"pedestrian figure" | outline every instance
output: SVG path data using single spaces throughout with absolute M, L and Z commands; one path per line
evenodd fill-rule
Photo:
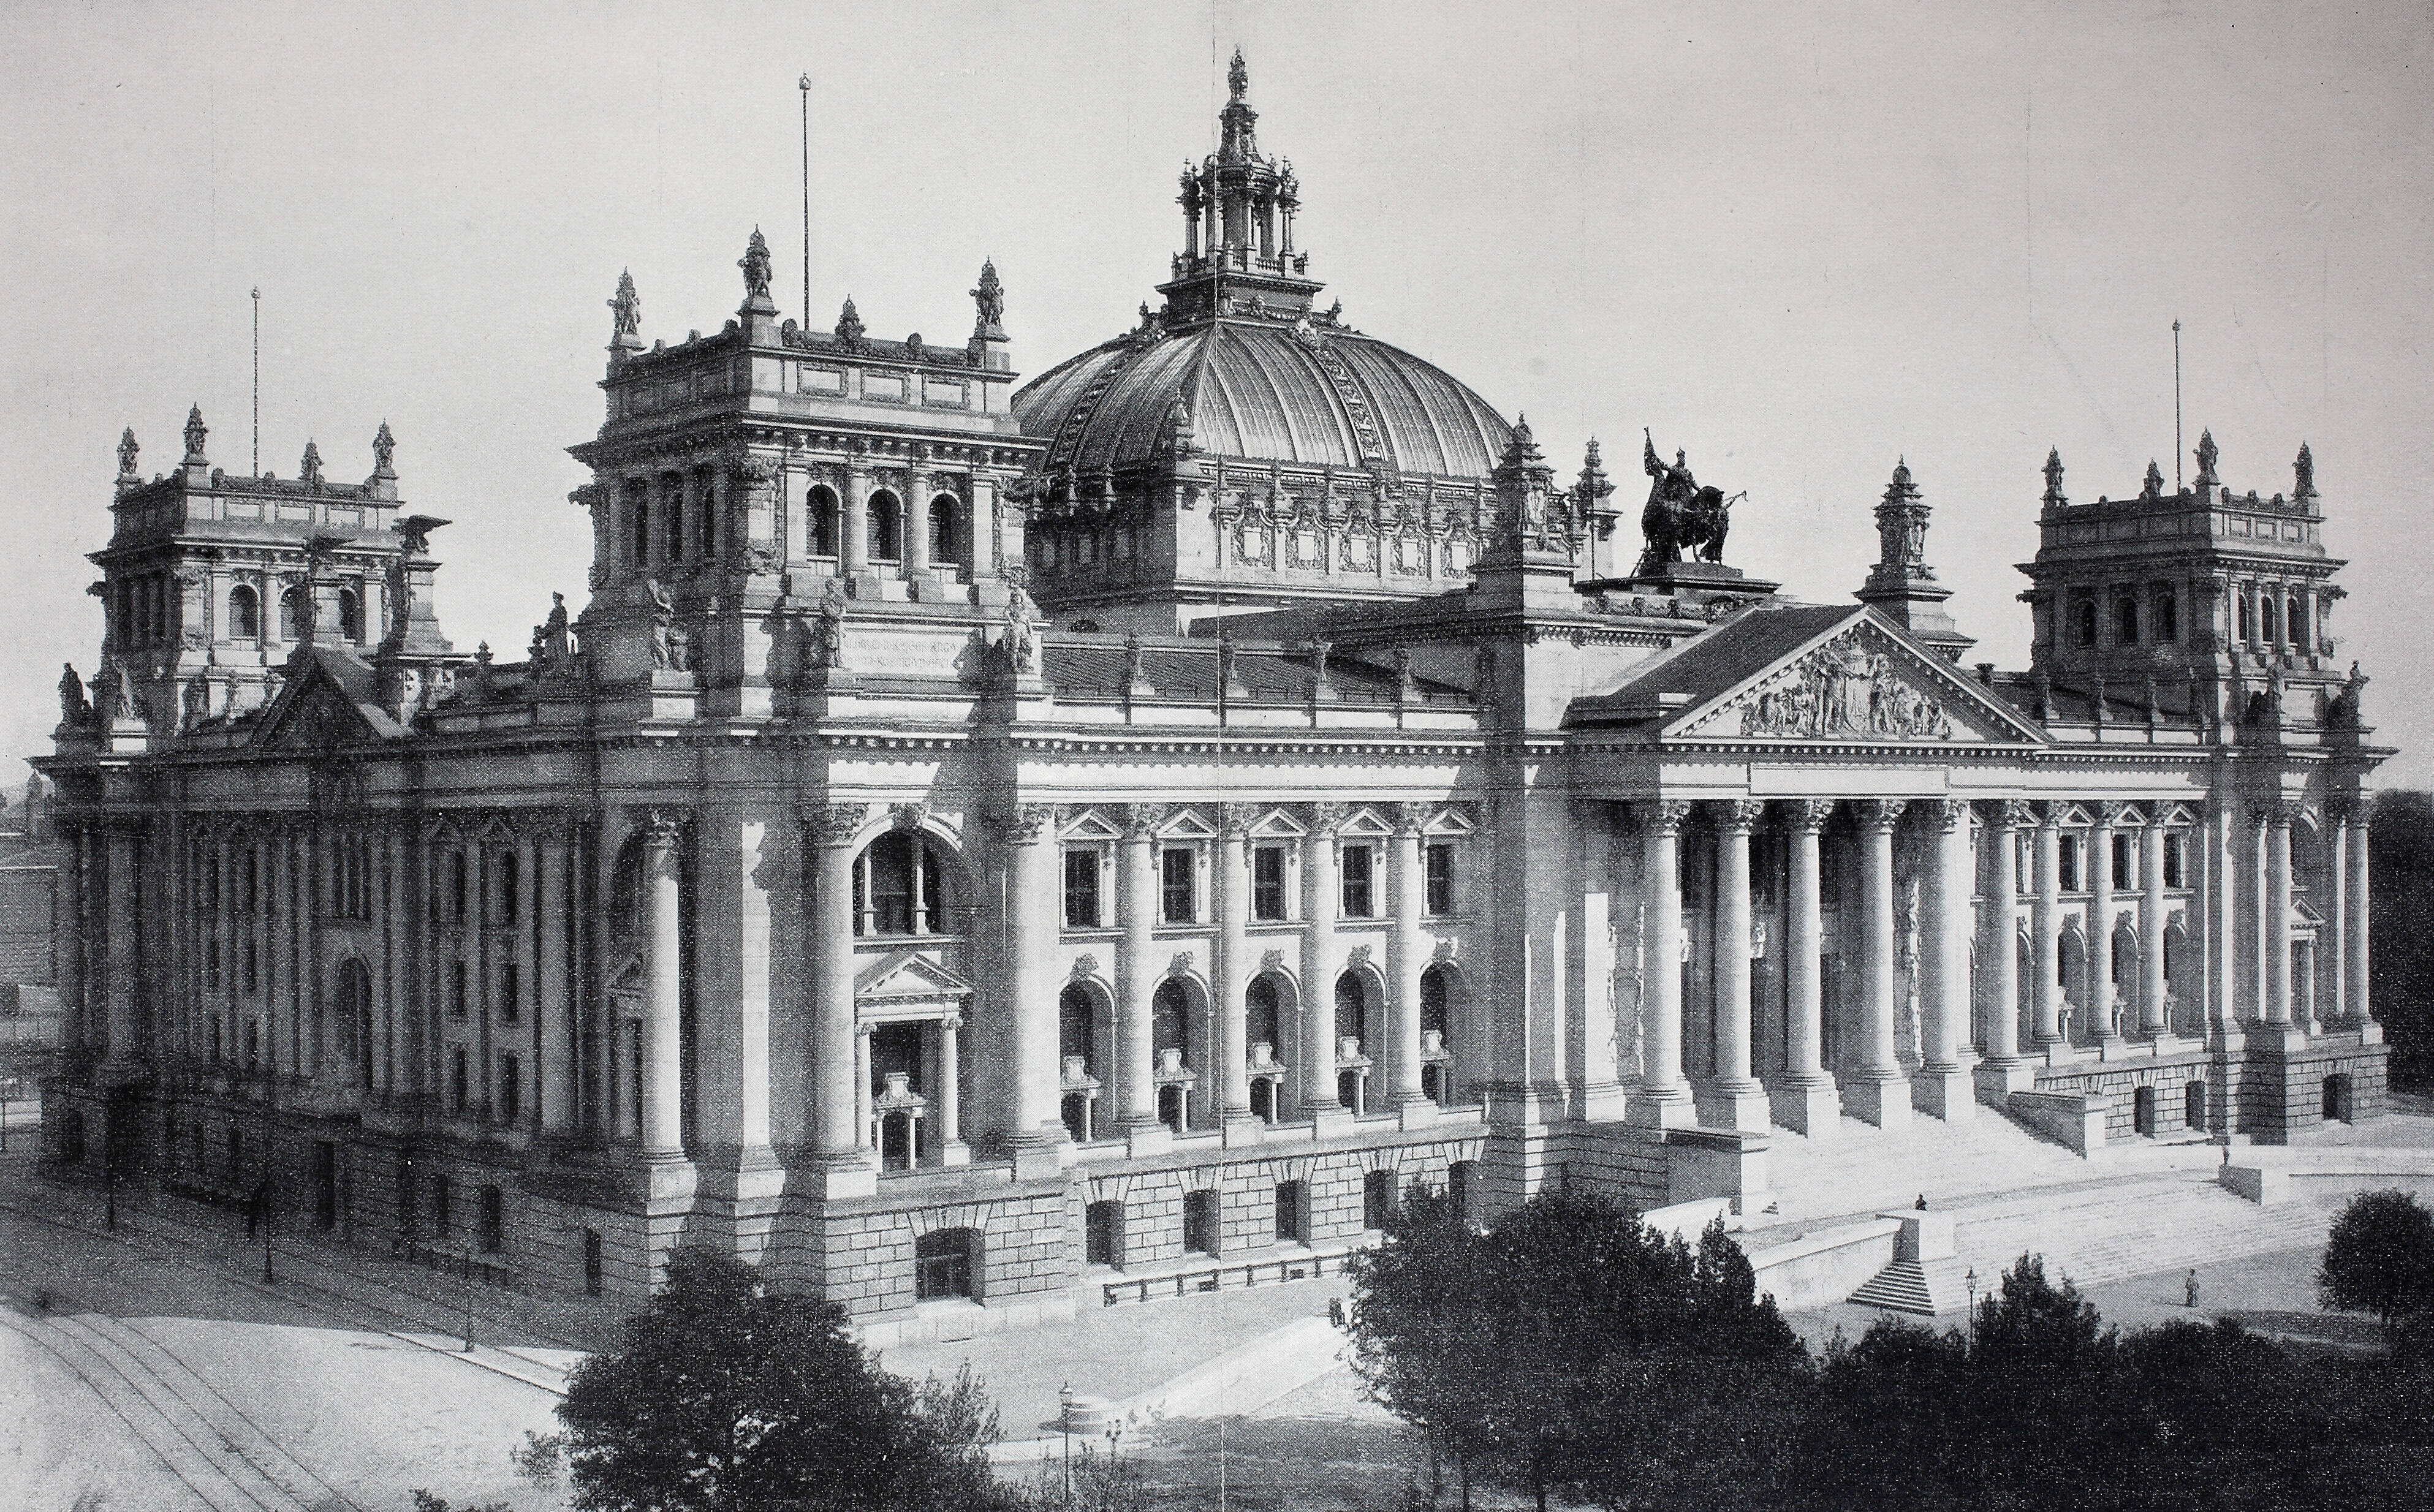
M 1923 1212 L 1928 1209 L 1928 1201 L 1923 1193 L 1917 1197 L 1914 1206 L 1915 1210 Z
M 1338 1297 L 1329 1299 L 1328 1310 L 1328 1321 L 1333 1328 L 1342 1329 L 1346 1326 L 1346 1317 L 1342 1299 Z
M 2192 1267 L 2188 1272 L 2185 1283 L 2185 1306 L 2194 1309 L 2199 1305 L 2200 1284 L 2196 1270 Z

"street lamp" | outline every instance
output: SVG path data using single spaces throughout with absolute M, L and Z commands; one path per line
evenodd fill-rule
M 1069 1383 L 1060 1385 L 1058 1394 L 1060 1404 L 1060 1432 L 1063 1443 L 1063 1504 L 1070 1506 L 1071 1503 L 1071 1431 L 1074 1395 Z
M 1975 1300 L 1979 1283 L 1972 1266 L 1967 1271 L 1964 1278 L 1969 1302 L 1969 1313 L 1968 1323 L 1970 1343 L 1974 1349 L 1976 1326 L 1976 1317 Z

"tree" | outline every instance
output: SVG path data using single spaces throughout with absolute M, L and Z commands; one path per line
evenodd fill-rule
M 2373 800 L 2370 865 L 2371 993 L 2374 1016 L 2385 1025 L 2391 1049 L 2391 1071 L 2395 1083 L 2421 1087 L 2434 1073 L 2434 891 L 2425 880 L 2434 870 L 2434 796 L 2423 791 L 2384 791 Z
M 2388 1340 L 2395 1338 L 2401 1324 L 2434 1310 L 2434 1218 L 2408 1193 L 2396 1189 L 2357 1194 L 2336 1217 L 2318 1279 L 2321 1299 L 2328 1308 L 2376 1315 Z
M 1387 1242 L 1356 1261 L 1355 1359 L 1374 1397 L 1422 1430 L 1466 1472 L 1529 1492 L 1541 1508 L 1557 1490 L 1613 1508 L 1728 1503 L 1735 1475 L 1756 1475 L 1768 1436 L 1748 1431 L 1754 1415 L 1787 1398 L 1806 1368 L 1806 1353 L 1769 1299 L 1758 1298 L 1748 1264 L 1718 1223 L 1694 1249 L 1648 1227 L 1633 1211 L 1593 1198 L 1557 1195 L 1537 1198 L 1483 1234 L 1470 1231 L 1442 1198 L 1414 1198 L 1390 1231 Z
M 730 1255 L 691 1247 L 677 1251 L 650 1311 L 628 1320 L 623 1350 L 587 1359 L 572 1374 L 558 1413 L 576 1504 L 588 1512 L 769 1512 L 1001 1507 L 1005 1502 L 986 1466 L 986 1452 L 997 1435 L 995 1413 L 968 1371 L 954 1383 L 910 1383 L 880 1371 L 848 1333 L 840 1306 L 813 1298 L 763 1294 L 757 1271 Z

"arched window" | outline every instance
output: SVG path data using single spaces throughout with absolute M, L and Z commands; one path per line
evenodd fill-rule
M 1246 993 L 1246 1045 L 1268 1045 L 1273 1052 L 1281 1052 L 1284 1047 L 1277 981 L 1273 974 L 1263 974 L 1251 981 Z
M 807 554 L 819 557 L 834 557 L 838 555 L 840 506 L 836 493 L 825 485 L 814 485 L 807 494 Z
M 1068 984 L 1059 994 L 1060 1055 L 1065 1059 L 1081 1058 L 1084 1076 L 1096 1076 L 1095 1054 L 1098 996 L 1097 990 L 1086 982 L 1076 981 Z
M 1153 1055 L 1162 1062 L 1167 1050 L 1174 1049 L 1184 1065 L 1191 1064 L 1190 996 L 1183 983 L 1171 977 L 1159 984 L 1153 995 L 1152 1010 Z
M 1349 1038 L 1365 1046 L 1367 1043 L 1368 994 L 1365 980 L 1358 972 L 1346 971 L 1340 976 L 1335 985 L 1335 1033 L 1339 1040 Z
M 933 498 L 929 505 L 931 541 L 930 552 L 933 562 L 960 564 L 963 560 L 960 501 L 954 495 L 942 493 Z
M 868 556 L 875 561 L 896 561 L 900 559 L 902 509 L 900 501 L 892 492 L 882 490 L 871 495 L 867 505 Z
M 280 634 L 283 640 L 296 640 L 300 638 L 309 612 L 305 591 L 300 586 L 290 586 L 283 591 L 280 600 Z
M 686 537 L 687 502 L 685 485 L 680 474 L 668 474 L 662 482 L 662 501 L 663 559 L 670 562 L 682 561 L 688 554 Z
M 231 589 L 228 598 L 228 636 L 233 639 L 258 639 L 261 632 L 261 611 L 259 596 L 251 586 L 239 585 Z
M 2308 619 L 2306 599 L 2302 595 L 2294 594 L 2288 601 L 2286 622 L 2289 640 L 2294 650 L 2304 653 L 2308 652 Z
M 649 564 L 651 557 L 651 513 L 646 485 L 640 480 L 631 480 L 626 484 L 630 503 L 630 543 L 631 566 L 640 569 Z
M 2176 592 L 2168 586 L 2160 586 L 2154 591 L 2152 622 L 2153 639 L 2159 643 L 2175 643 L 2179 637 Z
M 2279 633 L 2278 595 L 2271 592 L 2260 594 L 2261 622 L 2261 639 L 2269 644 L 2278 643 L 2281 638 Z
M 976 1298 L 974 1281 L 982 1244 L 979 1232 L 969 1229 L 949 1229 L 927 1233 L 917 1239 L 915 1255 L 917 1300 L 925 1301 L 955 1298 Z
M 2117 601 L 2116 612 L 2116 624 L 2117 643 L 2122 645 L 2136 645 L 2139 640 L 2139 617 L 2137 601 L 2134 596 L 2124 596 Z
M 338 976 L 336 1000 L 341 1053 L 354 1064 L 358 1085 L 367 1090 L 373 1088 L 373 1039 L 371 1029 L 372 995 L 369 974 L 360 960 L 351 958 L 341 964 Z
M 2254 626 L 2251 596 L 2244 587 L 2237 592 L 2237 638 L 2243 642 L 2253 640 Z
M 1434 1031 L 1442 1045 L 1448 1036 L 1448 985 L 1443 968 L 1432 965 L 1421 975 L 1419 986 L 1420 1027 L 1424 1042 L 1428 1034 Z
M 340 633 L 347 641 L 360 643 L 364 637 L 362 602 L 359 594 L 351 588 L 342 588 L 338 595 L 338 614 Z
M 951 915 L 945 881 L 947 871 L 938 849 L 928 838 L 898 830 L 873 841 L 854 864 L 857 935 L 937 934 L 947 932 Z
M 2078 606 L 2078 643 L 2083 647 L 2095 647 L 2099 640 L 2099 619 L 2097 606 L 2092 600 L 2082 600 Z

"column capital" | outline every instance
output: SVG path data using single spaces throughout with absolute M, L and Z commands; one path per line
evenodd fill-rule
M 1896 826 L 1909 805 L 1908 800 L 1894 799 L 1871 799 L 1860 801 L 1857 806 L 1858 815 L 1862 827 L 1869 830 L 1889 833 Z
M 2031 801 L 2018 799 L 2006 799 L 1997 805 L 1997 826 L 2006 830 L 2017 830 L 2035 826 L 2040 822 L 2036 805 Z
M 1028 845 L 1037 843 L 1053 832 L 1057 806 L 1045 803 L 1023 803 L 989 811 L 984 815 L 983 821 L 1002 844 Z
M 892 805 L 889 811 L 892 828 L 905 831 L 919 831 L 928 819 L 929 807 L 926 802 L 916 801 Z
M 1946 797 L 1922 800 L 1912 806 L 1918 810 L 1926 824 L 1936 832 L 1947 835 L 1954 833 L 1965 824 L 1970 806 L 1966 800 Z
M 2089 805 L 2095 828 L 2108 830 L 2117 827 L 2124 817 L 2135 807 L 2125 801 L 2113 801 L 2107 800 Z
M 2274 827 L 2286 829 L 2292 827 L 2305 816 L 2306 806 L 2303 800 L 2293 799 L 2284 799 L 2271 806 L 2270 821 Z
M 1796 831 L 1814 834 L 1820 832 L 1830 820 L 1837 806 L 1837 800 L 1811 798 L 1791 801 L 1785 806 L 1787 816 L 1792 828 Z
M 1671 834 L 1678 832 L 1690 816 L 1692 804 L 1686 800 L 1654 800 L 1637 802 L 1633 805 L 1641 824 L 1648 830 Z
M 2354 791 L 2333 795 L 2327 802 L 2328 817 L 2339 826 L 2363 832 L 2370 829 L 2373 805 L 2366 793 Z
M 1350 805 L 1330 802 L 1310 805 L 1310 835 L 1314 841 L 1331 839 L 1349 814 Z
M 2070 807 L 2066 800 L 2044 800 L 2031 806 L 2036 809 L 2036 826 L 2043 830 L 2059 830 Z
M 1724 828 L 1744 833 L 1754 829 L 1764 816 L 1766 805 L 1763 800 L 1743 798 L 1720 801 L 1713 805 L 1713 812 Z
M 1223 837 L 1228 840 L 1239 840 L 1244 838 L 1257 814 L 1256 807 L 1248 804 L 1229 803 L 1220 806 L 1219 828 Z
M 1143 840 L 1153 838 L 1157 827 L 1172 811 L 1172 806 L 1160 804 L 1136 804 L 1126 806 L 1123 810 L 1123 834 L 1125 840 Z
M 850 843 L 865 825 L 868 812 L 867 805 L 860 804 L 828 804 L 814 806 L 805 811 L 804 822 L 817 845 L 840 847 Z
M 1428 819 L 1430 806 L 1420 803 L 1399 803 L 1393 806 L 1395 833 L 1399 837 L 1414 837 L 1420 834 Z

